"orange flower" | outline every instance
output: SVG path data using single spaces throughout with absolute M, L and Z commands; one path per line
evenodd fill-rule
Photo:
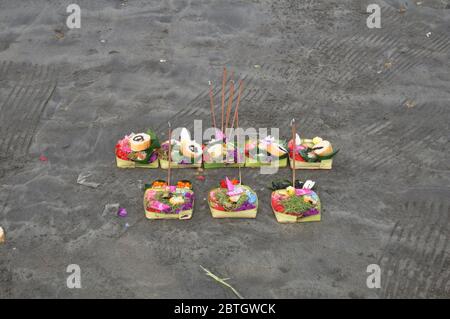
M 176 187 L 179 188 L 189 188 L 190 190 L 191 186 L 191 183 L 187 181 L 178 181 Z
M 152 187 L 158 188 L 167 186 L 167 183 L 163 181 L 155 181 L 152 183 Z

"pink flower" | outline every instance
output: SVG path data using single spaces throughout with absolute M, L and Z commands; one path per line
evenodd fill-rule
M 297 196 L 299 196 L 308 195 L 312 193 L 313 192 L 309 189 L 296 189 L 295 192 Z
M 147 190 L 146 199 L 148 201 L 149 201 L 153 200 L 156 194 L 156 191 L 152 190 Z
M 119 148 L 124 152 L 128 154 L 132 152 L 129 141 L 129 136 L 126 136 L 118 142 Z

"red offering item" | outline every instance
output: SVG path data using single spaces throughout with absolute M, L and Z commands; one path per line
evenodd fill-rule
M 272 197 L 271 203 L 272 201 L 272 206 L 275 211 L 280 212 L 284 211 L 284 209 L 283 205 L 281 205 L 278 201 L 273 198 Z
M 227 188 L 227 185 L 226 180 L 221 180 L 220 183 L 221 188 Z M 239 180 L 235 179 L 231 179 L 233 180 L 230 180 L 233 185 L 239 185 Z
M 290 156 L 290 158 L 292 158 L 293 150 L 293 142 L 291 139 L 288 143 L 289 152 Z M 295 160 L 298 161 L 305 162 L 305 160 L 298 152 L 294 152 L 295 154 Z M 298 149 L 301 146 L 297 146 L 297 151 Z

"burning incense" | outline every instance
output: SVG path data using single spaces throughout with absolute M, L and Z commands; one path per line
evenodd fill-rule
M 212 83 L 213 82 L 209 81 L 209 85 L 210 89 L 209 93 L 210 99 L 210 108 L 211 112 L 212 122 L 214 129 L 216 129 L 216 124 L 214 106 L 213 88 Z
M 168 135 L 169 141 L 168 158 L 168 175 L 167 180 L 168 186 L 170 186 L 171 170 L 171 133 L 172 135 L 171 128 L 171 124 L 172 123 L 168 122 L 169 131 Z
M 221 109 L 221 129 L 223 133 L 224 131 L 224 113 L 225 95 L 225 89 L 227 78 L 227 71 L 225 66 L 223 70 L 222 88 L 222 92 Z
M 292 185 L 295 189 L 296 172 L 295 153 L 293 152 L 296 152 L 296 128 L 295 121 L 294 117 L 291 121 L 292 133 L 292 142 L 293 140 L 292 146 L 293 144 L 292 155 L 293 166 L 292 175 Z

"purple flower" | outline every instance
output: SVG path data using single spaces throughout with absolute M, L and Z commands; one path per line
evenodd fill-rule
M 128 214 L 125 208 L 119 208 L 118 212 L 118 216 L 121 217 L 126 217 Z
M 246 202 L 242 204 L 237 210 L 238 211 L 250 210 L 256 208 L 256 206 L 255 205 L 248 202 Z
M 181 206 L 181 210 L 188 210 L 192 209 L 193 205 L 192 206 L 192 202 L 187 202 L 189 203 L 185 203 Z
M 303 213 L 303 217 L 313 216 L 314 215 L 318 215 L 319 213 L 319 211 L 317 209 L 313 208 L 311 209 L 310 209 L 306 211 Z
M 162 210 L 164 211 L 161 212 L 165 213 L 169 213 L 173 210 L 171 209 L 173 208 L 169 207 Z
M 157 152 L 153 152 L 148 161 L 148 163 L 152 163 L 156 160 L 158 156 Z

